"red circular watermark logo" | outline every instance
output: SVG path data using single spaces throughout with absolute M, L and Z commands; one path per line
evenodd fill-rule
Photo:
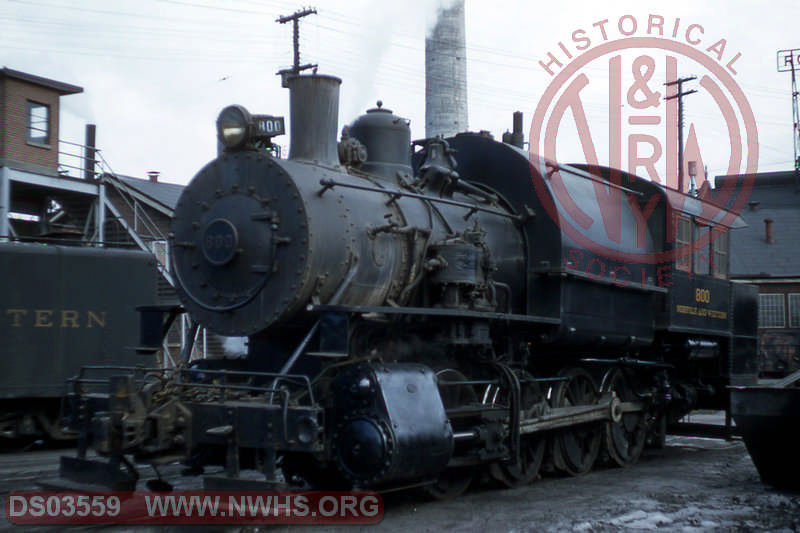
M 758 163 L 758 135 L 753 111 L 734 77 L 741 52 L 733 52 L 726 39 L 709 39 L 703 26 L 651 15 L 641 20 L 627 14 L 613 21 L 604 20 L 574 31 L 568 44 L 561 42 L 538 63 L 552 79 L 535 110 L 530 132 L 531 167 L 545 178 L 533 181 L 547 212 L 560 228 L 579 247 L 606 258 L 637 263 L 668 264 L 708 247 L 722 231 L 696 231 L 689 240 L 680 237 L 676 213 L 687 213 L 707 227 L 726 228 L 732 226 L 748 200 Z M 663 237 L 668 244 L 665 248 L 648 236 L 650 219 L 667 212 Z M 712 188 L 705 169 L 711 159 L 723 174 L 744 176 L 740 180 L 726 179 L 723 186 Z M 661 194 L 646 196 L 632 189 L 632 175 L 643 177 L 663 188 Z M 585 171 L 603 177 L 574 179 L 574 173 L 560 165 L 567 162 L 580 164 Z M 578 159 L 573 151 L 565 160 L 564 147 L 581 147 Z M 690 111 L 682 112 L 684 97 Z M 670 204 L 659 211 L 658 201 Z

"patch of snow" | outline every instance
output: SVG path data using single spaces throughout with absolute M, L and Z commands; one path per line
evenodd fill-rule
M 665 525 L 672 524 L 674 520 L 662 513 L 658 512 L 649 513 L 641 509 L 626 514 L 611 520 L 610 522 L 613 526 L 642 530 L 654 530 Z
M 644 510 L 637 510 L 632 512 L 625 514 L 610 521 L 612 525 L 621 525 L 625 524 L 634 520 L 638 520 L 642 519 L 648 515 Z

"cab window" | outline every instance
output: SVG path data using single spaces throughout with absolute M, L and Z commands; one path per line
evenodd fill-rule
M 676 269 L 688 272 L 691 272 L 692 254 L 686 252 L 692 241 L 692 221 L 689 217 L 679 216 L 677 222 L 675 245 L 674 249 L 681 255 L 675 256 L 675 263 Z
M 710 248 L 709 243 L 709 227 L 701 224 L 694 224 L 693 252 L 694 258 L 694 274 L 708 275 L 710 272 L 711 257 L 709 253 Z
M 712 240 L 711 244 L 712 252 L 712 273 L 715 277 L 725 279 L 728 273 L 728 248 L 729 244 L 727 231 L 715 228 L 712 232 Z

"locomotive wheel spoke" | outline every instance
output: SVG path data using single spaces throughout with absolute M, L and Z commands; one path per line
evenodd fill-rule
M 519 487 L 529 484 L 538 478 L 546 447 L 547 439 L 540 436 L 523 435 L 520 442 L 520 457 L 518 463 L 506 461 L 492 463 L 489 467 L 489 472 L 494 479 L 509 488 Z M 525 373 L 522 380 L 522 392 L 521 405 L 524 417 L 532 415 L 544 398 L 544 393 L 539 384 L 533 381 L 526 381 L 525 378 L 533 378 L 529 373 Z M 506 400 L 504 393 L 502 400 Z
M 539 437 L 528 437 L 522 439 L 520 454 L 520 462 L 517 464 L 506 462 L 498 462 L 490 464 L 490 473 L 495 480 L 510 488 L 523 486 L 531 483 L 538 478 L 543 459 L 546 446 L 546 439 Z
M 623 413 L 619 422 L 607 422 L 605 429 L 605 446 L 610 459 L 616 464 L 623 467 L 635 463 L 641 455 L 647 435 L 647 427 L 645 415 L 643 411 Z M 630 374 L 622 369 L 611 369 L 605 376 L 600 390 L 604 392 L 614 391 L 621 402 L 637 401 L 636 394 L 631 384 L 632 382 Z
M 553 437 L 552 446 L 552 453 L 555 466 L 561 470 L 573 476 L 582 474 L 589 471 L 598 457 L 602 441 L 602 427 L 595 424 L 584 424 L 576 427 L 558 431 Z M 554 396 L 554 407 L 564 407 L 595 404 L 597 400 L 597 388 L 594 380 L 590 374 L 581 368 L 571 368 L 561 372 L 560 376 L 568 378 L 557 386 Z

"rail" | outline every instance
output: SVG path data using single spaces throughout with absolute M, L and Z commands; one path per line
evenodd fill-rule
M 59 146 L 58 153 L 59 158 L 58 167 L 59 174 L 63 176 L 70 176 L 71 171 L 77 171 L 79 176 L 89 177 L 91 165 L 96 159 L 87 155 L 88 150 L 94 150 L 95 154 L 100 153 L 98 149 L 89 147 L 83 144 L 72 142 L 61 139 L 57 142 Z M 62 145 L 82 149 L 82 153 L 76 153 L 62 149 Z
M 194 393 L 215 393 L 223 399 L 241 399 L 245 393 L 253 397 L 264 397 L 271 406 L 274 396 L 285 395 L 287 386 L 295 393 L 295 398 L 305 399 L 310 407 L 316 404 L 309 376 L 302 375 L 239 371 L 184 368 L 175 368 L 167 369 L 152 367 L 101 365 L 88 365 L 81 368 L 78 375 L 67 381 L 73 395 L 84 396 L 112 395 L 111 384 L 112 378 L 120 376 L 132 376 L 135 387 L 132 392 L 140 392 L 148 382 L 162 381 L 162 390 L 171 387 L 181 390 L 180 394 L 190 396 Z
M 319 182 L 322 187 L 317 193 L 320 197 L 329 189 L 336 187 L 341 187 L 385 194 L 389 197 L 387 204 L 391 203 L 402 197 L 406 197 L 426 201 L 459 207 L 465 208 L 469 211 L 464 217 L 465 220 L 476 212 L 483 212 L 502 217 L 509 218 L 518 222 L 523 221 L 523 217 L 516 214 L 459 201 L 422 194 L 407 192 L 396 189 L 386 189 L 349 183 L 323 178 Z
M 59 173 L 65 177 L 72 177 L 72 171 L 76 171 L 78 176 L 91 180 L 97 180 L 115 191 L 133 216 L 132 224 L 108 201 L 105 206 L 112 213 L 115 220 L 126 229 L 131 238 L 140 248 L 157 256 L 153 246 L 153 242 L 167 242 L 167 237 L 153 220 L 146 209 L 142 209 L 137 201 L 127 189 L 118 175 L 104 157 L 100 149 L 82 144 L 64 140 L 59 140 Z M 162 274 L 172 283 L 171 277 L 166 266 L 160 257 L 156 257 Z M 94 239 L 102 244 L 102 238 Z

